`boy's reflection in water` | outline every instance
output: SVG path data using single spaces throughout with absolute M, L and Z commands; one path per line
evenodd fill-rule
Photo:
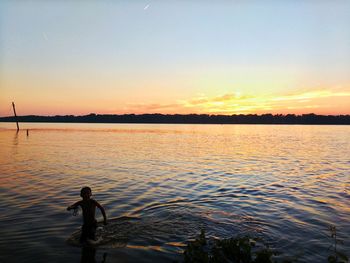
M 96 248 L 93 247 L 83 246 L 81 253 L 81 259 L 80 263 L 97 263 L 98 261 L 97 262 L 95 258 L 96 254 Z M 101 262 L 101 263 L 105 263 L 106 261 L 107 252 L 103 254 L 103 258 Z

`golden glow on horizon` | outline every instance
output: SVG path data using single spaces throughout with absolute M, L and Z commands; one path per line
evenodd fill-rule
M 167 102 L 163 98 L 159 98 L 162 102 L 139 102 L 132 103 L 128 102 L 124 102 L 117 96 L 115 100 L 111 97 L 102 100 L 98 100 L 94 103 L 88 100 L 75 101 L 68 98 L 66 102 L 62 100 L 54 101 L 42 101 L 34 105 L 28 100 L 18 103 L 19 115 L 27 115 L 31 114 L 44 115 L 58 115 L 71 114 L 76 115 L 93 113 L 108 114 L 126 114 L 130 113 L 141 114 L 145 113 L 182 114 L 189 114 L 193 113 L 202 114 L 261 114 L 265 113 L 282 114 L 302 114 L 306 113 L 327 114 L 350 114 L 350 92 L 344 89 L 338 90 L 315 89 L 283 94 L 246 94 L 242 91 L 238 90 L 234 92 L 212 97 L 202 95 L 187 99 L 171 101 Z M 1 116 L 8 116 L 12 114 L 10 105 L 11 101 L 6 101 L 1 98 Z
M 232 93 L 214 97 L 201 96 L 187 100 L 181 100 L 175 103 L 165 104 L 144 104 L 129 104 L 124 108 L 125 112 L 134 113 L 192 113 L 225 114 L 249 114 L 276 113 L 286 114 L 290 113 L 299 114 L 307 113 L 326 114 L 350 114 L 350 91 L 316 90 L 312 91 L 303 91 L 296 93 L 291 93 L 283 95 L 279 94 L 261 95 L 246 95 L 239 91 Z M 334 105 L 337 105 L 337 111 L 334 111 Z
M 54 97 L 48 92 L 39 92 L 33 95 L 17 94 L 19 98 L 12 98 L 8 95 L 0 97 L 0 116 L 12 116 L 11 100 L 14 100 L 18 106 L 18 115 L 82 115 L 91 113 L 104 114 L 127 114 L 132 113 L 136 114 L 151 113 L 176 114 L 189 114 L 193 113 L 200 114 L 262 114 L 266 113 L 279 114 L 303 114 L 307 113 L 324 114 L 350 114 L 350 88 L 346 88 L 342 87 L 310 89 L 305 89 L 293 92 L 265 93 L 250 93 L 237 89 L 233 92 L 221 93 L 221 95 L 211 96 L 203 94 L 196 96 L 192 96 L 180 93 L 180 95 L 187 95 L 187 99 L 178 99 L 179 94 L 175 94 L 173 89 L 168 94 L 165 92 L 161 93 L 159 87 L 154 88 L 160 92 L 154 94 L 139 92 L 132 97 L 128 94 L 124 93 L 119 96 L 115 93 L 111 94 L 99 93 L 91 97 L 92 91 L 88 94 L 83 94 L 77 97 L 77 91 L 72 90 L 71 95 L 65 91 L 62 97 Z
M 104 114 L 135 114 L 152 113 L 175 114 L 262 114 L 266 113 L 279 114 L 303 114 L 308 113 L 337 115 L 342 114 L 350 114 L 350 84 L 347 80 L 327 81 L 311 77 L 303 78 L 301 74 L 294 73 L 298 76 L 293 79 L 293 70 L 286 68 L 279 70 L 275 68 L 263 69 L 257 68 L 250 72 L 245 67 L 232 71 L 227 68 L 220 70 L 216 69 L 204 68 L 203 72 L 189 68 L 172 72 L 142 72 L 135 77 L 131 72 L 117 77 L 110 73 L 101 71 L 96 72 L 85 69 L 58 73 L 50 71 L 29 70 L 25 72 L 7 72 L 0 80 L 1 89 L 0 98 L 0 116 L 12 116 L 11 102 L 16 101 L 19 115 L 83 115 L 91 113 Z M 311 82 L 320 83 L 316 85 Z

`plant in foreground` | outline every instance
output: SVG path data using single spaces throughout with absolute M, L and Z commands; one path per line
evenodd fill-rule
M 184 253 L 184 263 L 268 263 L 277 262 L 272 259 L 277 253 L 273 251 L 263 243 L 261 239 L 254 239 L 249 237 L 249 236 L 215 240 L 214 241 L 206 238 L 204 229 L 202 230 L 200 235 L 194 241 L 189 241 Z M 328 258 L 328 263 L 347 263 L 349 258 L 338 250 L 337 244 L 341 244 L 344 242 L 337 236 L 337 230 L 335 226 L 330 226 L 329 230 L 331 231 L 332 244 L 330 247 L 332 251 Z M 283 263 L 288 263 L 295 262 L 294 260 L 282 260 Z
M 344 263 L 348 262 L 348 257 L 343 253 L 337 250 L 337 244 L 343 244 L 343 241 L 337 237 L 337 230 L 336 226 L 332 225 L 328 227 L 331 234 L 332 241 L 335 242 L 329 247 L 332 248 L 332 253 L 333 254 L 329 255 L 328 260 L 329 263 Z
M 200 236 L 193 241 L 190 241 L 184 253 L 184 262 L 187 263 L 226 263 L 232 262 L 247 263 L 271 263 L 273 262 L 271 258 L 275 253 L 265 245 L 261 246 L 257 246 L 258 239 L 252 239 L 247 236 L 217 240 L 211 243 L 206 239 L 204 230 L 202 230 Z

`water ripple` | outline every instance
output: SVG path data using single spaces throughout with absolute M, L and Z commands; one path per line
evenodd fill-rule
M 110 222 L 106 229 L 112 241 L 106 243 L 104 248 L 115 260 L 120 258 L 139 259 L 162 262 L 181 258 L 181 251 L 189 238 L 193 238 L 204 228 L 211 237 L 227 237 L 247 233 L 264 238 L 275 249 L 285 251 L 288 257 L 298 256 L 301 262 L 319 262 L 326 258 L 329 245 L 328 226 L 333 223 L 339 230 L 339 238 L 344 239 L 350 231 L 349 212 L 350 187 L 348 151 L 350 147 L 349 127 L 337 126 L 294 126 L 196 125 L 102 125 L 48 125 L 32 130 L 28 138 L 22 133 L 16 134 L 11 130 L 0 130 L 0 237 L 1 262 L 6 256 L 7 262 L 77 262 L 81 252 L 64 244 L 69 236 L 75 243 L 79 233 L 80 220 L 64 209 L 78 199 L 81 186 L 90 185 L 93 190 L 93 197 L 105 206 Z M 345 242 L 339 249 L 350 251 L 349 243 Z

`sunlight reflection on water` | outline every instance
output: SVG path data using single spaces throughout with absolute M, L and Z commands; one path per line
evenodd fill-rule
M 110 260 L 123 258 L 125 262 L 153 261 L 163 262 L 181 258 L 181 250 L 186 240 L 198 234 L 201 228 L 205 228 L 209 236 L 224 237 L 247 233 L 263 237 L 275 248 L 286 252 L 288 256 L 298 256 L 300 261 L 317 262 L 324 261 L 329 246 L 328 225 L 333 224 L 338 227 L 340 235 L 346 238 L 350 232 L 350 217 L 349 198 L 350 180 L 349 176 L 350 126 L 220 125 L 166 125 L 114 124 L 22 124 L 23 129 L 30 128 L 29 137 L 22 131 L 17 135 L 11 124 L 0 123 L 0 165 L 1 169 L 0 186 L 0 251 L 0 261 L 13 262 L 60 262 L 67 260 L 79 262 L 80 250 L 66 245 L 65 240 L 79 227 L 80 221 L 66 212 L 65 207 L 78 200 L 80 188 L 86 185 L 92 186 L 94 197 L 104 205 L 110 218 L 130 216 L 139 220 L 129 229 L 126 247 L 120 248 L 102 247 L 97 253 L 107 251 Z M 344 251 L 350 251 L 349 241 L 343 245 Z M 119 227 L 118 233 L 125 231 L 125 227 Z

